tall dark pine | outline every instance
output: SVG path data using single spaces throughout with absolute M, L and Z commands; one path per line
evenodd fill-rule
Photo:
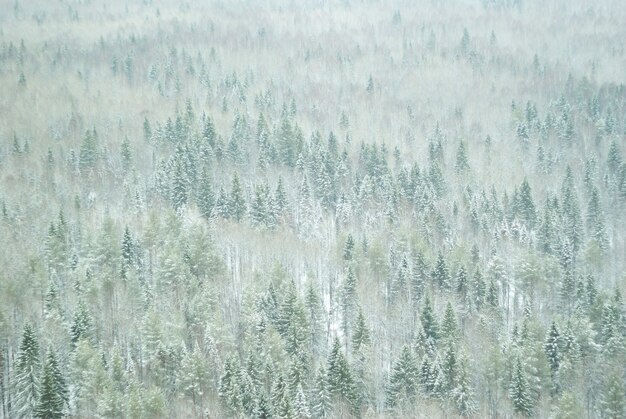
M 242 220 L 246 212 L 246 204 L 239 178 L 236 173 L 232 180 L 231 189 L 230 199 L 229 206 L 229 211 L 230 217 L 234 219 L 238 222 Z
M 15 389 L 11 414 L 17 417 L 32 417 L 39 400 L 40 390 L 40 368 L 39 345 L 31 326 L 27 324 L 24 329 L 22 340 L 15 365 L 15 376 L 14 381 Z
M 34 413 L 36 418 L 49 419 L 62 418 L 64 415 L 64 408 L 68 400 L 68 389 L 64 378 L 60 370 L 54 351 L 50 347 L 46 362 L 42 373 L 41 384 L 41 392 L 37 406 Z
M 438 255 L 436 263 L 432 273 L 432 279 L 434 283 L 443 288 L 450 288 L 450 275 L 444 258 L 441 252 Z

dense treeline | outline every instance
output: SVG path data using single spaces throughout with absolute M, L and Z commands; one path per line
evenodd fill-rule
M 0 277 L 0 396 L 2 417 L 205 417 L 306 418 L 337 417 L 499 417 L 618 418 L 626 415 L 626 308 L 624 304 L 626 257 L 626 88 L 619 70 L 626 62 L 619 23 L 626 11 L 619 2 L 590 6 L 556 2 L 543 8 L 520 1 L 490 1 L 452 5 L 353 3 L 260 4 L 78 3 L 65 6 L 16 2 L 0 18 L 0 83 L 6 92 L 0 104 L 0 229 L 3 242 Z M 539 23 L 564 12 L 553 26 Z

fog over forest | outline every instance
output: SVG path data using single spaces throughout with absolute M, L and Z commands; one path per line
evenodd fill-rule
M 0 418 L 599 418 L 626 418 L 626 1 L 565 0 L 218 0 L 3 0 L 0 11 Z

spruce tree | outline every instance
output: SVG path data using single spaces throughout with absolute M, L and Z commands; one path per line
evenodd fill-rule
M 53 350 L 49 348 L 46 362 L 42 372 L 42 376 L 40 381 L 41 385 L 41 391 L 37 406 L 34 411 L 35 417 L 49 419 L 65 417 L 64 410 L 65 406 L 68 402 L 68 389 L 64 378 L 60 369 Z
M 130 144 L 127 136 L 126 135 L 121 145 L 121 149 L 120 153 L 121 157 L 122 167 L 124 171 L 128 171 L 130 169 L 132 161 L 132 153 Z
M 238 222 L 242 220 L 246 212 L 246 204 L 242 188 L 237 174 L 236 172 L 232 179 L 231 190 L 229 200 L 229 216 Z
M 362 350 L 363 347 L 368 345 L 371 343 L 370 338 L 370 333 L 366 324 L 364 316 L 361 307 L 359 307 L 357 318 L 355 322 L 354 330 L 352 334 L 352 339 L 353 351 L 357 353 Z
M 416 396 L 418 388 L 419 378 L 419 373 L 418 368 L 408 346 L 404 346 L 398 359 L 393 366 L 386 392 L 386 405 L 391 408 L 405 401 L 409 402 Z
M 31 325 L 25 325 L 19 350 L 15 364 L 14 393 L 12 412 L 17 417 L 32 417 L 40 400 L 40 368 L 41 364 L 39 350 L 39 345 Z
M 344 335 L 347 340 L 350 330 L 354 317 L 356 304 L 357 304 L 356 284 L 357 279 L 352 266 L 349 265 L 341 291 L 341 305 L 342 323 Z
M 81 300 L 78 304 L 74 317 L 70 332 L 72 347 L 75 347 L 79 340 L 84 339 L 88 339 L 91 337 L 92 319 L 87 307 L 85 303 Z
M 315 381 L 314 391 L 312 399 L 313 400 L 312 409 L 313 417 L 320 418 L 330 417 L 332 410 L 332 401 L 327 380 L 327 374 L 323 365 L 320 365 Z
M 215 204 L 215 195 L 214 195 L 211 177 L 208 169 L 204 168 L 201 174 L 196 197 L 196 204 L 201 215 L 208 220 L 212 218 Z
M 452 397 L 460 415 L 463 417 L 470 417 L 475 412 L 477 407 L 472 387 L 471 378 L 468 369 L 468 362 L 466 356 L 461 356 L 459 363 L 457 381 L 456 387 L 452 390 Z
M 215 207 L 217 215 L 224 219 L 230 219 L 230 202 L 228 197 L 223 187 L 221 185 L 218 194 L 218 196 Z
M 529 385 L 524 370 L 521 359 L 518 356 L 513 366 L 512 376 L 509 390 L 509 394 L 515 412 L 525 416 L 530 417 L 533 413 L 533 403 L 530 394 Z
M 447 265 L 443 256 L 441 252 L 439 252 L 437 258 L 436 264 L 433 270 L 432 275 L 432 279 L 435 284 L 442 288 L 450 288 L 450 277 Z
M 531 191 L 529 184 L 526 178 L 525 178 L 520 188 L 519 193 L 519 203 L 520 215 L 523 222 L 527 225 L 529 229 L 533 229 L 535 225 L 536 221 L 536 211 L 534 203 L 532 198 Z
M 623 418 L 626 413 L 626 393 L 624 384 L 624 380 L 621 374 L 615 371 L 609 372 L 609 374 L 605 382 L 602 394 L 601 405 L 603 417 L 614 419 Z
M 348 234 L 344 248 L 343 255 L 343 259 L 348 262 L 352 261 L 353 260 L 355 244 L 352 234 Z
M 427 296 L 424 301 L 424 305 L 421 314 L 421 321 L 424 332 L 426 338 L 434 343 L 436 342 L 439 336 L 439 327 L 438 322 L 429 298 Z
M 227 407 L 234 413 L 238 413 L 242 407 L 243 400 L 242 399 L 240 377 L 240 368 L 238 359 L 236 355 L 231 355 L 226 360 L 224 368 L 224 372 L 220 378 L 218 392 L 220 398 Z
M 551 374 L 553 385 L 553 392 L 557 393 L 559 384 L 558 381 L 558 373 L 561 360 L 560 341 L 560 335 L 555 323 L 553 321 L 544 346 L 545 352 L 551 372 Z
M 250 214 L 251 219 L 254 226 L 261 228 L 267 225 L 270 210 L 268 207 L 267 197 L 267 193 L 261 185 L 256 185 L 254 198 L 251 205 Z
M 456 342 L 459 336 L 459 331 L 455 313 L 450 302 L 448 302 L 446 308 L 441 326 L 441 334 L 440 332 L 441 339 L 450 345 L 456 344 Z
M 308 401 L 301 384 L 299 384 L 296 390 L 295 396 L 294 411 L 294 415 L 296 419 L 310 419 L 311 415 Z
M 93 168 L 96 165 L 99 158 L 98 141 L 98 137 L 95 128 L 91 130 L 87 130 L 83 139 L 80 149 L 80 154 L 79 161 L 81 169 L 86 170 Z

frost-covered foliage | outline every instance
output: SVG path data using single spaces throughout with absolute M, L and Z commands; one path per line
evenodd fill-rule
M 626 2 L 614 0 L 600 2 L 505 0 L 438 2 L 280 1 L 112 1 L 52 2 L 19 0 L 0 4 L 0 271 L 0 417 L 190 417 L 319 418 L 350 417 L 623 417 L 626 413 L 626 309 L 626 79 Z

